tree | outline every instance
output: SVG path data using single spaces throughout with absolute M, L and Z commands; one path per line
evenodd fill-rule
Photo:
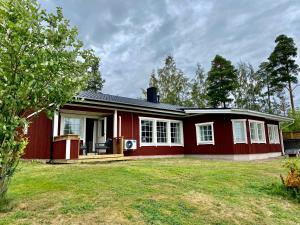
M 92 78 L 87 82 L 87 88 L 86 86 L 85 90 L 100 91 L 102 90 L 104 82 L 106 82 L 102 79 L 101 74 L 99 69 L 100 63 L 100 59 L 95 58 L 95 61 L 91 68 L 91 71 L 93 74 Z
M 233 93 L 235 101 L 234 103 L 236 108 L 242 108 L 254 110 L 259 110 L 260 108 L 261 94 L 261 89 L 262 87 L 260 78 L 254 70 L 253 65 L 242 62 L 239 62 L 237 66 L 237 86 Z
M 29 121 L 28 115 L 33 112 L 38 112 L 41 110 L 49 112 L 71 100 L 75 94 L 85 87 L 88 81 L 95 78 L 95 75 L 99 75 L 98 67 L 95 67 L 99 61 L 92 50 L 84 49 L 82 43 L 77 37 L 77 29 L 69 26 L 69 22 L 63 16 L 61 8 L 57 8 L 56 13 L 46 13 L 46 11 L 41 9 L 35 0 L 9 0 L 0 2 L 0 198 L 4 199 L 10 181 L 17 167 L 20 158 L 27 143 L 26 137 L 24 136 L 22 127 L 28 126 Z
M 200 64 L 198 62 L 197 67 L 195 77 L 191 82 L 191 99 L 193 106 L 195 106 L 201 108 L 205 108 L 207 105 L 206 86 L 206 75 L 204 70 Z
M 236 71 L 234 67 L 229 60 L 227 60 L 220 55 L 216 55 L 212 63 L 211 69 L 208 74 L 207 81 L 207 93 L 209 104 L 213 107 L 218 107 L 221 103 L 225 109 L 228 103 L 232 102 L 231 95 L 237 86 L 237 78 Z
M 149 82 L 149 86 L 154 86 L 158 88 L 158 92 L 160 96 L 160 102 L 177 105 L 183 105 L 185 106 L 190 105 L 189 81 L 181 70 L 177 68 L 174 58 L 171 56 L 167 56 L 165 60 L 165 64 L 163 68 L 157 70 L 157 74 L 153 71 L 152 71 Z
M 285 35 L 280 35 L 275 39 L 276 46 L 271 54 L 268 59 L 273 73 L 274 77 L 272 81 L 272 87 L 278 87 L 279 92 L 281 92 L 283 88 L 287 88 L 289 93 L 291 109 L 294 113 L 295 109 L 293 95 L 293 89 L 292 84 L 296 84 L 298 82 L 297 75 L 299 71 L 299 67 L 295 60 L 297 56 L 297 49 L 294 42 L 293 38 L 289 37 Z
M 275 104 L 273 100 L 272 102 L 273 97 L 278 90 L 278 86 L 276 86 L 274 85 L 274 81 L 273 70 L 269 62 L 262 62 L 259 66 L 257 73 L 259 76 L 261 80 L 261 87 L 263 102 L 262 100 L 263 106 L 266 101 L 267 108 L 263 111 L 265 111 L 269 113 L 274 113 L 274 106 Z M 266 107 L 261 107 L 264 108 Z
M 293 112 L 291 111 L 288 113 L 289 117 L 294 119 L 294 122 L 292 124 L 287 122 L 282 124 L 282 127 L 284 132 L 288 132 L 299 131 L 300 129 L 300 109 L 297 109 Z

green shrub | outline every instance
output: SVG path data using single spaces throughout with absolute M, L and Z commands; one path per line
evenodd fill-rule
M 288 169 L 288 173 L 286 177 L 284 178 L 281 174 L 281 179 L 287 193 L 287 194 L 300 201 L 300 165 L 299 160 L 295 159 L 293 160 L 288 160 L 284 163 L 284 167 Z

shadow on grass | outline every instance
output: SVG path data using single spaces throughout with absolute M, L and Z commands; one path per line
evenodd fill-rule
M 5 199 L 1 199 L 0 202 L 0 213 L 5 213 L 9 212 L 13 210 L 14 207 L 15 209 L 16 203 L 12 200 L 14 199 L 6 198 Z

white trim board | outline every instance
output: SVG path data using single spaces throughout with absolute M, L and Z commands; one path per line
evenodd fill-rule
M 255 160 L 259 160 L 277 157 L 280 157 L 282 154 L 282 152 L 272 152 L 270 153 L 251 154 L 215 154 L 217 155 L 210 154 L 212 155 L 204 154 L 185 154 L 185 157 L 194 157 L 204 159 L 224 160 L 245 161 Z

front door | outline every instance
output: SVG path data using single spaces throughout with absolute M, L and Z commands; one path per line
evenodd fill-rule
M 94 148 L 93 144 L 94 140 L 94 123 L 95 119 L 93 119 L 87 118 L 86 121 L 86 141 L 87 151 L 88 153 L 93 152 L 93 148 Z

